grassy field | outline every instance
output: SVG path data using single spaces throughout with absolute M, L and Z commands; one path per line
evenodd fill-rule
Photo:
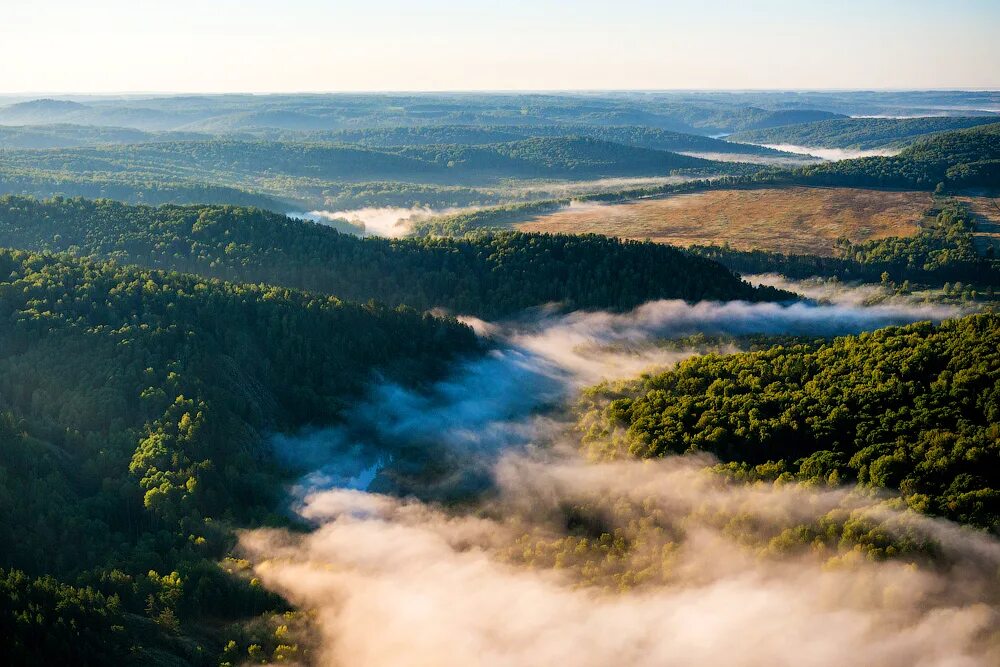
M 739 250 L 757 248 L 784 252 L 833 256 L 837 237 L 846 237 L 854 241 L 911 235 L 917 232 L 917 222 L 932 205 L 929 193 L 840 188 L 773 188 L 720 190 L 611 205 L 579 204 L 517 225 L 520 230 L 571 233 L 594 233 L 633 239 L 645 239 L 681 246 L 728 243 Z

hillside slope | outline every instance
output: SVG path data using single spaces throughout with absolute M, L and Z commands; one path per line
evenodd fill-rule
M 1000 317 L 992 314 L 966 317 L 935 327 L 927 323 L 887 329 L 823 343 L 776 346 L 762 351 L 724 356 L 710 355 L 683 362 L 676 369 L 629 383 L 596 388 L 585 401 L 589 412 L 581 424 L 598 443 L 613 442 L 601 454 L 625 453 L 646 458 L 706 450 L 731 463 L 730 470 L 744 477 L 779 477 L 832 485 L 854 480 L 871 487 L 900 490 L 912 507 L 997 532 L 1000 528 L 1000 449 L 996 422 L 1000 409 Z
M 728 141 L 758 144 L 788 144 L 806 147 L 831 148 L 870 149 L 911 144 L 925 135 L 996 123 L 999 118 L 994 116 L 979 117 L 874 118 L 842 118 L 735 133 L 727 137 Z
M 777 296 L 766 290 L 755 290 L 715 262 L 694 257 L 674 248 L 650 243 L 624 242 L 599 236 L 553 236 L 510 232 L 470 239 L 405 239 L 357 238 L 322 226 L 255 209 L 230 207 L 130 206 L 113 201 L 57 200 L 41 202 L 28 197 L 0 197 L 0 244 L 32 250 L 63 251 L 244 282 L 264 282 L 318 291 L 357 301 L 376 300 L 422 308 L 445 307 L 459 313 L 493 317 L 556 301 L 578 308 L 627 309 L 656 298 L 762 300 Z
M 19 664 L 155 664 L 160 647 L 188 664 L 202 664 L 222 650 L 226 623 L 284 607 L 282 602 L 241 578 L 228 576 L 218 563 L 232 547 L 231 525 L 281 521 L 273 512 L 281 495 L 280 472 L 264 439 L 270 432 L 331 421 L 361 392 L 375 371 L 403 380 L 422 380 L 453 355 L 477 349 L 471 329 L 409 310 L 363 306 L 274 287 L 227 284 L 193 277 L 0 249 L 0 541 L 0 630 L 5 638 L 4 657 Z M 27 573 L 7 575 L 6 567 Z
M 890 157 L 871 157 L 805 166 L 796 173 L 809 182 L 825 184 L 934 189 L 939 182 L 950 188 L 1000 188 L 1000 122 L 966 129 L 933 135 Z

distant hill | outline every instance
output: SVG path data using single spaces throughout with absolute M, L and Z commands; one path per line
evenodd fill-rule
M 562 177 L 573 178 L 636 175 L 666 175 L 676 169 L 708 169 L 718 165 L 710 161 L 684 156 L 674 153 L 630 146 L 584 137 L 535 137 L 519 141 L 478 146 L 449 145 L 400 148 L 398 154 L 415 157 L 448 168 L 449 172 L 463 175 L 468 178 L 479 178 L 485 175 L 524 177 Z
M 976 127 L 933 135 L 890 157 L 871 157 L 807 166 L 796 172 L 799 177 L 804 177 L 809 182 L 826 184 L 933 189 L 939 182 L 953 188 L 1000 188 L 1000 122 Z
M 88 105 L 66 100 L 40 99 L 0 107 L 0 125 L 28 125 L 69 124 L 123 127 L 148 130 L 163 130 L 174 129 L 201 116 L 198 112 L 189 110 L 173 111 L 134 106 L 132 102 L 123 100 L 107 103 Z
M 9 115 L 30 114 L 57 114 L 72 113 L 88 109 L 88 106 L 73 101 L 50 99 L 46 98 L 16 103 L 0 108 L 0 117 L 5 117 Z
M 442 93 L 438 94 L 235 95 L 163 96 L 86 99 L 85 103 L 56 100 L 36 100 L 0 107 L 0 124 L 26 125 L 64 123 L 130 127 L 145 130 L 178 130 L 217 133 L 254 131 L 264 129 L 292 131 L 333 131 L 382 127 L 466 125 L 523 127 L 561 125 L 592 126 L 642 126 L 672 131 L 710 135 L 839 117 L 822 106 L 802 106 L 802 101 L 782 98 L 769 99 L 730 95 L 723 96 L 678 94 L 532 94 Z
M 781 126 L 767 129 L 738 132 L 726 138 L 731 141 L 759 144 L 788 144 L 808 147 L 831 148 L 870 149 L 891 146 L 900 146 L 910 144 L 929 134 L 1000 122 L 1000 116 L 973 117 L 881 118 L 841 118 L 808 123 Z
M 550 137 L 474 146 L 442 145 L 377 149 L 347 144 L 229 140 L 165 142 L 36 151 L 6 151 L 0 154 L 0 172 L 21 171 L 52 178 L 117 180 L 126 177 L 160 181 L 200 181 L 219 186 L 259 189 L 262 182 L 277 190 L 282 187 L 279 175 L 322 182 L 348 182 L 401 180 L 420 183 L 487 183 L 503 178 L 554 178 L 583 179 L 610 176 L 663 176 L 678 168 L 727 172 L 734 166 L 670 153 L 578 137 Z
M 195 122 L 179 128 L 188 131 L 219 133 L 236 132 L 265 128 L 297 131 L 324 130 L 332 126 L 329 118 L 288 110 L 263 110 L 217 116 Z
M 739 130 L 761 129 L 787 125 L 840 118 L 845 117 L 840 114 L 818 110 L 807 110 L 790 109 L 784 110 L 765 111 L 757 117 L 737 125 Z
M 538 137 L 578 136 L 631 146 L 663 151 L 766 155 L 783 155 L 779 151 L 749 144 L 742 144 L 699 135 L 641 126 L 544 125 L 522 126 L 448 126 L 378 128 L 307 133 L 303 137 L 315 140 L 357 143 L 378 148 L 443 144 L 456 144 L 475 145 L 500 143 Z M 286 137 L 293 140 L 296 135 L 292 134 Z
M 106 144 L 117 144 L 168 141 L 207 140 L 211 136 L 189 132 L 151 132 L 121 127 L 66 124 L 43 125 L 11 126 L 0 125 L 0 149 L 37 149 L 68 148 Z
M 126 172 L 98 174 L 64 172 L 0 167 L 0 194 L 27 195 L 44 198 L 56 196 L 99 198 L 109 198 L 131 203 L 160 204 L 170 203 L 183 204 L 225 204 L 255 206 L 277 211 L 287 211 L 292 209 L 289 204 L 268 196 L 236 187 L 213 185 L 190 180 L 161 178 L 147 174 Z

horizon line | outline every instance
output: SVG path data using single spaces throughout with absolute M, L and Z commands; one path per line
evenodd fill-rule
M 860 93 L 869 92 L 884 93 L 929 92 L 1000 93 L 1000 86 L 992 87 L 986 86 L 900 87 L 863 87 L 798 88 L 792 87 L 755 88 L 719 88 L 715 87 L 695 88 L 517 88 L 450 89 L 383 89 L 271 90 L 218 90 L 204 91 L 182 90 L 112 90 L 104 91 L 34 90 L 0 91 L 0 96 L 120 96 L 153 95 L 160 96 L 189 95 L 211 96 L 234 95 L 266 96 L 275 95 L 340 95 L 357 94 L 380 95 L 406 94 L 565 94 L 626 93 L 830 93 L 845 92 Z

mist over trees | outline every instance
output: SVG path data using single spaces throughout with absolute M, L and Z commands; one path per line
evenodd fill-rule
M 33 250 L 66 252 L 244 282 L 263 282 L 323 292 L 356 301 L 375 300 L 421 308 L 445 307 L 457 313 L 495 316 L 549 303 L 564 303 L 567 307 L 628 309 L 655 298 L 679 298 L 688 300 L 741 298 L 750 300 L 784 298 L 775 291 L 751 288 L 720 265 L 673 248 L 650 243 L 625 242 L 598 236 L 555 236 L 506 232 L 466 240 L 429 238 L 393 240 L 345 235 L 319 224 L 296 220 L 261 210 L 230 207 L 134 207 L 111 201 L 65 200 L 40 201 L 21 197 L 0 197 L 0 243 Z
M 424 378 L 454 355 L 473 352 L 478 344 L 469 328 L 410 310 L 348 304 L 332 298 L 273 287 L 235 284 L 16 251 L 0 251 L 0 348 L 0 462 L 3 565 L 27 574 L 7 572 L 0 581 L 0 624 L 9 630 L 6 654 L 24 660 L 57 659 L 99 663 L 139 651 L 136 660 L 158 645 L 198 662 L 195 647 L 174 637 L 188 618 L 210 614 L 226 620 L 283 607 L 279 601 L 203 560 L 222 557 L 229 547 L 228 525 L 275 521 L 281 473 L 263 439 L 268 432 L 329 421 L 360 394 L 374 370 L 404 379 Z
M 483 467 L 501 451 L 458 453 L 444 436 L 475 431 L 543 434 L 576 422 L 565 443 L 597 459 L 631 460 L 708 453 L 722 462 L 694 457 L 646 478 L 647 463 L 623 464 L 614 493 L 637 492 L 636 479 L 681 481 L 708 474 L 731 493 L 829 492 L 879 502 L 909 520 L 924 514 L 960 523 L 962 534 L 990 540 L 1000 532 L 1000 318 L 991 312 L 834 338 L 845 317 L 775 288 L 751 286 L 734 271 L 863 280 L 903 292 L 912 284 L 1000 284 L 995 258 L 976 248 L 982 220 L 950 194 L 1000 189 L 1000 123 L 986 111 L 945 118 L 857 119 L 847 115 L 912 113 L 1000 104 L 991 92 L 662 92 L 563 94 L 200 95 L 10 100 L 0 105 L 0 638 L 9 664 L 224 665 L 309 662 L 320 619 L 279 596 L 237 540 L 244 529 L 283 530 L 291 544 L 307 544 L 316 533 L 289 509 L 288 488 L 303 472 L 277 456 L 273 441 L 333 432 L 338 436 L 311 458 L 348 457 L 362 444 L 396 461 L 398 476 L 380 488 L 415 493 L 443 478 L 462 491 L 433 506 L 394 498 L 382 503 L 436 525 L 442 516 L 489 527 L 486 542 L 455 540 L 442 563 L 455 564 L 471 554 L 511 573 L 557 568 L 590 603 L 644 584 L 670 586 L 686 527 L 701 526 L 777 558 L 810 550 L 940 574 L 951 564 L 921 532 L 893 532 L 877 520 L 834 508 L 775 533 L 746 506 L 713 515 L 693 496 L 684 513 L 661 512 L 649 502 L 686 486 L 596 500 L 561 482 L 584 480 L 596 466 L 577 458 L 571 471 L 535 469 L 542 494 L 513 495 L 531 512 L 508 514 L 506 492 L 530 490 L 531 479 Z M 618 202 L 722 188 L 794 185 L 935 190 L 935 207 L 912 237 L 838 243 L 839 258 L 823 258 L 705 247 L 691 249 L 591 235 L 519 233 L 502 227 L 573 203 Z M 796 167 L 715 161 L 681 154 L 786 160 L 778 151 L 737 142 L 773 140 L 859 146 L 908 145 L 898 155 Z M 388 205 L 432 211 L 403 238 L 360 237 L 282 214 L 301 210 L 323 220 Z M 838 332 L 966 312 L 951 302 L 939 309 L 873 312 L 860 305 Z M 531 384 L 529 377 L 572 388 L 695 354 L 703 356 L 584 391 L 576 405 Z M 763 329 L 748 336 L 680 333 L 714 324 Z M 795 324 L 798 335 L 768 324 L 775 313 Z M 451 314 L 503 321 L 474 324 L 481 337 Z M 501 548 L 493 529 L 523 531 Z M 525 370 L 511 380 L 489 369 L 504 365 Z M 979 596 L 979 613 L 995 612 L 995 599 Z M 891 607 L 893 590 L 868 591 Z M 410 543 L 379 543 L 402 555 Z M 549 524 L 527 520 L 540 506 Z M 504 410 L 520 398 L 525 410 Z
M 993 531 L 1000 532 L 1000 493 L 994 473 L 1000 464 L 996 416 L 1000 406 L 1000 317 L 979 314 L 936 326 L 925 323 L 810 344 L 779 345 L 763 351 L 726 356 L 708 355 L 682 363 L 676 369 L 629 383 L 599 387 L 587 395 L 581 424 L 599 454 L 654 457 L 703 451 L 718 455 L 727 465 L 721 469 L 742 479 L 763 479 L 833 486 L 852 481 L 871 487 L 901 491 L 910 507 Z

